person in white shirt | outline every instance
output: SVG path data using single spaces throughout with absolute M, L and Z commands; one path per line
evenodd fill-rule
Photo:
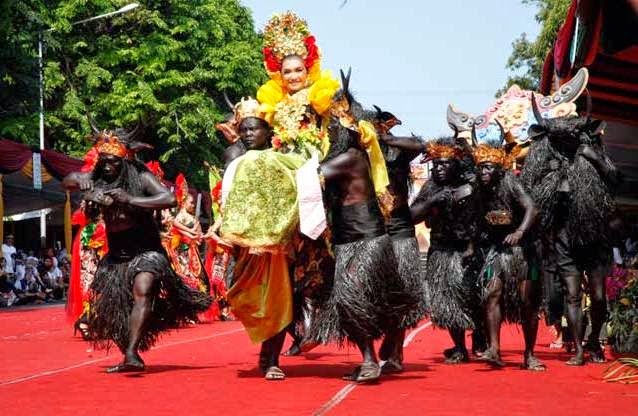
M 5 237 L 5 242 L 2 246 L 2 254 L 6 261 L 5 271 L 8 273 L 15 274 L 15 263 L 14 258 L 16 254 L 16 249 L 14 245 L 14 236 L 10 234 Z

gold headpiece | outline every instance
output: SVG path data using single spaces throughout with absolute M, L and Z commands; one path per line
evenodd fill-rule
M 291 55 L 297 55 L 304 59 L 305 66 L 309 71 L 320 61 L 320 54 L 315 38 L 311 35 L 306 21 L 302 19 L 292 12 L 287 12 L 273 15 L 266 25 L 263 32 L 264 44 L 263 55 L 264 53 L 264 64 L 271 78 L 276 77 L 279 73 L 284 58 Z
M 445 144 L 435 143 L 428 143 L 426 147 L 427 159 L 430 160 L 442 158 L 452 159 L 456 159 L 460 160 L 463 156 L 463 152 L 458 146 Z
M 259 109 L 260 105 L 258 101 L 251 97 L 243 98 L 234 107 L 235 119 L 238 124 L 246 118 L 251 117 L 263 119 L 263 117 Z
M 109 131 L 104 131 L 99 134 L 95 146 L 99 154 L 108 154 L 123 158 L 128 156 L 129 152 L 127 147 L 124 143 L 120 141 L 119 137 Z
M 229 143 L 235 143 L 239 138 L 239 134 L 238 130 L 240 124 L 245 118 L 252 117 L 258 118 L 266 121 L 265 117 L 259 109 L 260 105 L 258 101 L 251 97 L 243 98 L 238 103 L 233 106 L 233 117 L 229 120 L 225 122 L 216 124 L 216 128 L 222 133 Z
M 474 158 L 477 165 L 483 163 L 493 163 L 505 167 L 510 164 L 510 160 L 504 148 L 498 147 L 494 147 L 484 143 L 477 146 L 473 151 Z

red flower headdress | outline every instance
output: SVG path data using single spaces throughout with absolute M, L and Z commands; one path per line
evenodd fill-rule
M 85 164 L 81 167 L 80 172 L 85 173 L 92 172 L 96 165 L 99 157 L 99 153 L 97 148 L 94 145 L 85 155 L 83 158 Z
M 149 170 L 152 173 L 159 179 L 157 180 L 163 181 L 164 177 L 164 172 L 161 167 L 159 161 L 150 161 L 146 163 L 146 166 Z
M 183 174 L 181 172 L 177 177 L 175 183 L 175 193 L 177 201 L 178 207 L 181 208 L 186 200 L 189 193 L 188 189 L 188 184 Z

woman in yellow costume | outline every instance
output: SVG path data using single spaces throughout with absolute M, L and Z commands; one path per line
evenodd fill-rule
M 264 62 L 270 78 L 256 93 L 260 105 L 253 116 L 267 122 L 272 128 L 271 148 L 267 150 L 251 151 L 233 161 L 226 171 L 222 188 L 222 212 L 221 235 L 224 240 L 241 248 L 234 271 L 234 282 L 228 293 L 228 300 L 236 316 L 241 320 L 253 342 L 263 342 L 260 358 L 260 367 L 268 380 L 279 380 L 285 377 L 278 365 L 278 356 L 283 344 L 286 327 L 293 321 L 293 307 L 290 277 L 291 259 L 299 248 L 299 197 L 296 174 L 298 169 L 312 158 L 319 159 L 327 152 L 329 141 L 326 134 L 328 111 L 334 94 L 339 88 L 339 83 L 326 72 L 321 72 L 319 51 L 306 23 L 291 12 L 273 16 L 264 29 Z M 306 273 L 293 273 L 300 276 L 307 274 L 321 275 L 318 262 L 308 262 Z

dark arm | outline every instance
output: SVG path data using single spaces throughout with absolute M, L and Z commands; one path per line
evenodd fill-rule
M 176 200 L 174 195 L 165 187 L 158 180 L 151 172 L 143 172 L 140 176 L 144 191 L 147 196 L 132 196 L 120 188 L 115 189 L 105 192 L 106 195 L 111 197 L 116 201 L 144 208 L 158 209 L 171 208 L 176 205 Z
M 68 175 L 63 179 L 62 183 L 65 189 L 71 191 L 84 191 L 91 190 L 93 187 L 92 173 L 73 172 Z
M 594 146 L 588 145 L 582 145 L 578 150 L 578 154 L 587 159 L 596 169 L 608 186 L 613 187 L 617 186 L 620 182 L 620 173 L 611 161 L 604 153 L 603 149 L 595 149 Z
M 443 189 L 429 196 L 430 197 L 417 198 L 410 208 L 413 223 L 417 224 L 424 221 L 427 223 L 432 216 L 436 214 L 435 208 L 439 205 L 452 198 L 452 191 L 445 189 Z
M 389 135 L 380 135 L 381 140 L 390 146 L 398 148 L 403 150 L 420 153 L 425 151 L 426 147 L 425 143 L 421 141 L 419 137 L 404 137 Z
M 232 161 L 246 153 L 246 152 L 243 146 L 235 143 L 224 150 L 221 156 L 221 158 L 224 164 L 224 169 L 227 169 Z
M 521 223 L 516 230 L 516 231 L 505 237 L 504 243 L 511 245 L 518 245 L 523 236 L 528 232 L 536 220 L 538 215 L 538 211 L 531 197 L 520 183 L 517 181 L 514 187 L 515 199 L 518 203 L 525 211 L 524 217 Z
M 149 172 L 144 172 L 141 175 L 145 193 L 150 196 L 138 197 L 132 197 L 129 204 L 145 208 L 160 209 L 176 207 L 176 199 L 173 193 L 163 185 L 159 181 L 154 175 Z

